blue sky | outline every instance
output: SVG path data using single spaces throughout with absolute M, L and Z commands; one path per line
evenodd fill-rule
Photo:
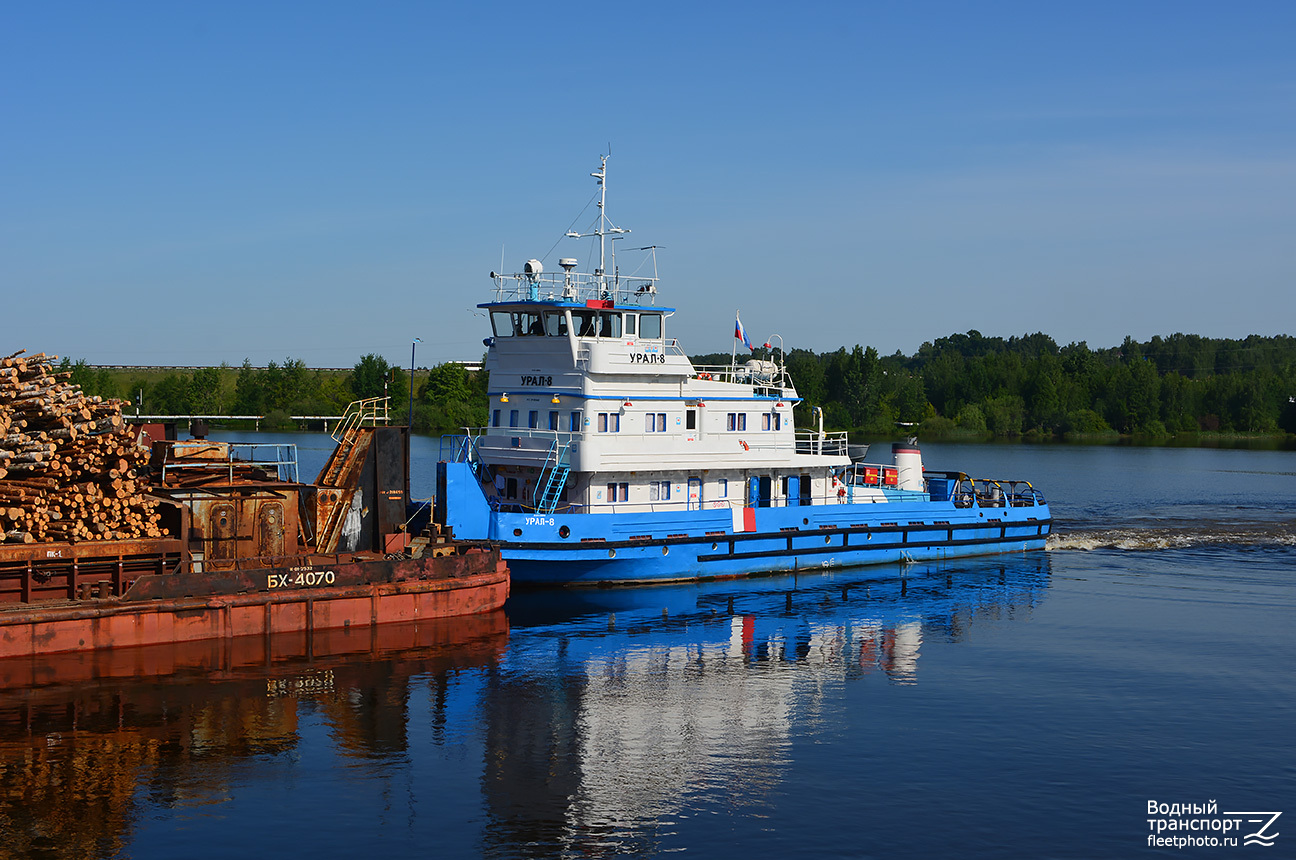
M 479 357 L 487 323 L 472 308 L 489 297 L 488 272 L 548 253 L 596 191 L 589 174 L 610 145 L 609 216 L 634 232 L 628 245 L 659 244 L 660 302 L 680 310 L 669 324 L 688 352 L 728 351 L 736 308 L 753 337 L 823 351 L 860 344 L 912 354 L 924 341 L 973 328 L 1000 337 L 1036 331 L 1098 347 L 1180 331 L 1223 337 L 1292 332 L 1296 269 L 1296 5 L 1288 2 L 562 4 L 9 2 L 0 9 L 0 354 L 24 348 L 109 364 L 234 364 L 299 358 L 314 366 L 348 366 L 371 351 L 407 365 L 413 337 L 420 337 L 418 364 Z M 544 260 L 589 256 L 586 244 L 564 240 Z

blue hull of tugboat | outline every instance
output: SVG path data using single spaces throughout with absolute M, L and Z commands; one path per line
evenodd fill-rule
M 588 514 L 511 513 L 491 511 L 467 463 L 439 463 L 439 505 L 456 538 L 498 541 L 515 584 L 600 585 L 719 579 L 789 571 L 932 560 L 1043 549 L 1052 524 L 1047 503 L 1015 507 L 958 507 L 951 502 L 934 502 L 921 493 L 895 493 L 899 500 L 879 503 L 747 508 L 738 530 L 730 508 L 663 512 Z

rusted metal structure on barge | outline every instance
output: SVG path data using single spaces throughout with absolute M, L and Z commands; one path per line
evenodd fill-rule
M 0 658 L 84 650 L 352 627 L 485 612 L 502 607 L 509 590 L 508 572 L 495 546 L 461 542 L 434 532 L 413 536 L 407 531 L 409 428 L 375 425 L 376 401 L 364 401 L 354 407 L 334 434 L 337 447 L 314 483 L 299 482 L 295 446 L 143 438 L 152 450 L 145 476 L 148 497 L 156 502 L 163 536 L 155 538 L 0 544 Z

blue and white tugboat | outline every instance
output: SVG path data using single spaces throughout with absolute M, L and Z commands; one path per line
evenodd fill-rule
M 606 584 L 709 579 L 804 569 L 938 559 L 1043 548 L 1052 522 L 1045 498 L 1026 481 L 972 479 L 961 472 L 926 472 L 914 441 L 892 445 L 889 459 L 870 459 L 838 433 L 794 427 L 797 392 L 781 361 L 733 361 L 727 366 L 694 366 L 667 330 L 673 309 L 657 305 L 655 257 L 651 276 L 624 276 L 606 255 L 609 240 L 630 231 L 613 226 L 606 213 L 606 155 L 595 177 L 600 185 L 597 222 L 590 233 L 566 233 L 567 237 L 597 239 L 598 263 L 591 274 L 576 272 L 577 259 L 560 258 L 561 273 L 547 273 L 534 258 L 516 275 L 493 274 L 494 299 L 483 304 L 493 327 L 484 368 L 489 372 L 489 426 L 443 440 L 435 516 L 460 539 L 499 541 L 515 583 Z M 739 322 L 735 336 L 746 340 Z

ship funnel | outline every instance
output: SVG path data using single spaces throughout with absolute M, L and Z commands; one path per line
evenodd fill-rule
M 921 453 L 915 441 L 911 441 L 904 443 L 893 443 L 892 448 L 893 456 L 898 475 L 897 489 L 923 491 L 924 487 Z

